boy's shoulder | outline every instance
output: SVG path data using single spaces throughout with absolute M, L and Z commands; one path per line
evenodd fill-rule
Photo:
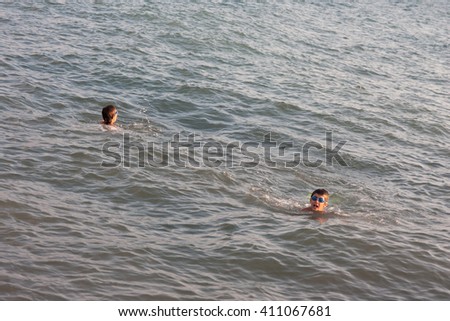
M 314 210 L 312 206 L 310 206 L 305 208 L 304 208 L 299 211 L 304 212 L 309 212 L 313 214 L 315 214 L 322 215 L 327 213 L 327 211 L 326 210 L 320 211 L 318 211 Z

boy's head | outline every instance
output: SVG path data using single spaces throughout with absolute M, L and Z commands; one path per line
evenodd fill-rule
M 324 189 L 316 189 L 316 190 L 312 192 L 310 200 L 311 209 L 314 211 L 322 212 L 328 205 L 329 195 L 328 191 Z
M 118 113 L 116 107 L 112 105 L 107 105 L 109 106 L 104 107 L 102 111 L 102 114 L 104 122 L 107 125 L 112 125 L 116 122 L 118 115 Z

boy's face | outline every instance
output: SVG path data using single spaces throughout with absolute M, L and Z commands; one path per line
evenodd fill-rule
M 328 204 L 328 196 L 326 195 L 320 195 L 316 193 L 315 194 L 314 193 L 310 199 L 310 201 L 311 209 L 314 211 L 322 212 Z
M 117 120 L 118 116 L 118 112 L 116 109 L 113 113 L 114 116 L 113 117 L 111 121 L 111 125 L 113 125 Z

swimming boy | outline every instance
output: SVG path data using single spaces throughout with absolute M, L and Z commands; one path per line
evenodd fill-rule
M 117 120 L 118 116 L 118 112 L 115 106 L 111 105 L 107 105 L 109 106 L 104 107 L 102 111 L 102 114 L 103 120 L 102 124 L 113 126 L 114 124 Z
M 312 192 L 310 199 L 310 206 L 306 208 L 302 209 L 302 211 L 311 211 L 319 213 L 323 213 L 328 205 L 329 195 L 328 191 L 324 189 L 316 189 L 316 190 Z

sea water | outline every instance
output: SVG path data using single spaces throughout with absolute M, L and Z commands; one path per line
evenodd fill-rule
M 448 300 L 450 296 L 449 194 L 450 122 L 450 5 L 444 1 L 384 1 L 372 3 L 353 1 L 70 1 L 0 1 L 0 131 L 0 300 Z M 299 210 L 308 205 L 311 191 L 324 187 L 331 193 L 328 214 L 322 219 Z M 116 129 L 100 125 L 102 107 L 114 103 L 120 113 Z

